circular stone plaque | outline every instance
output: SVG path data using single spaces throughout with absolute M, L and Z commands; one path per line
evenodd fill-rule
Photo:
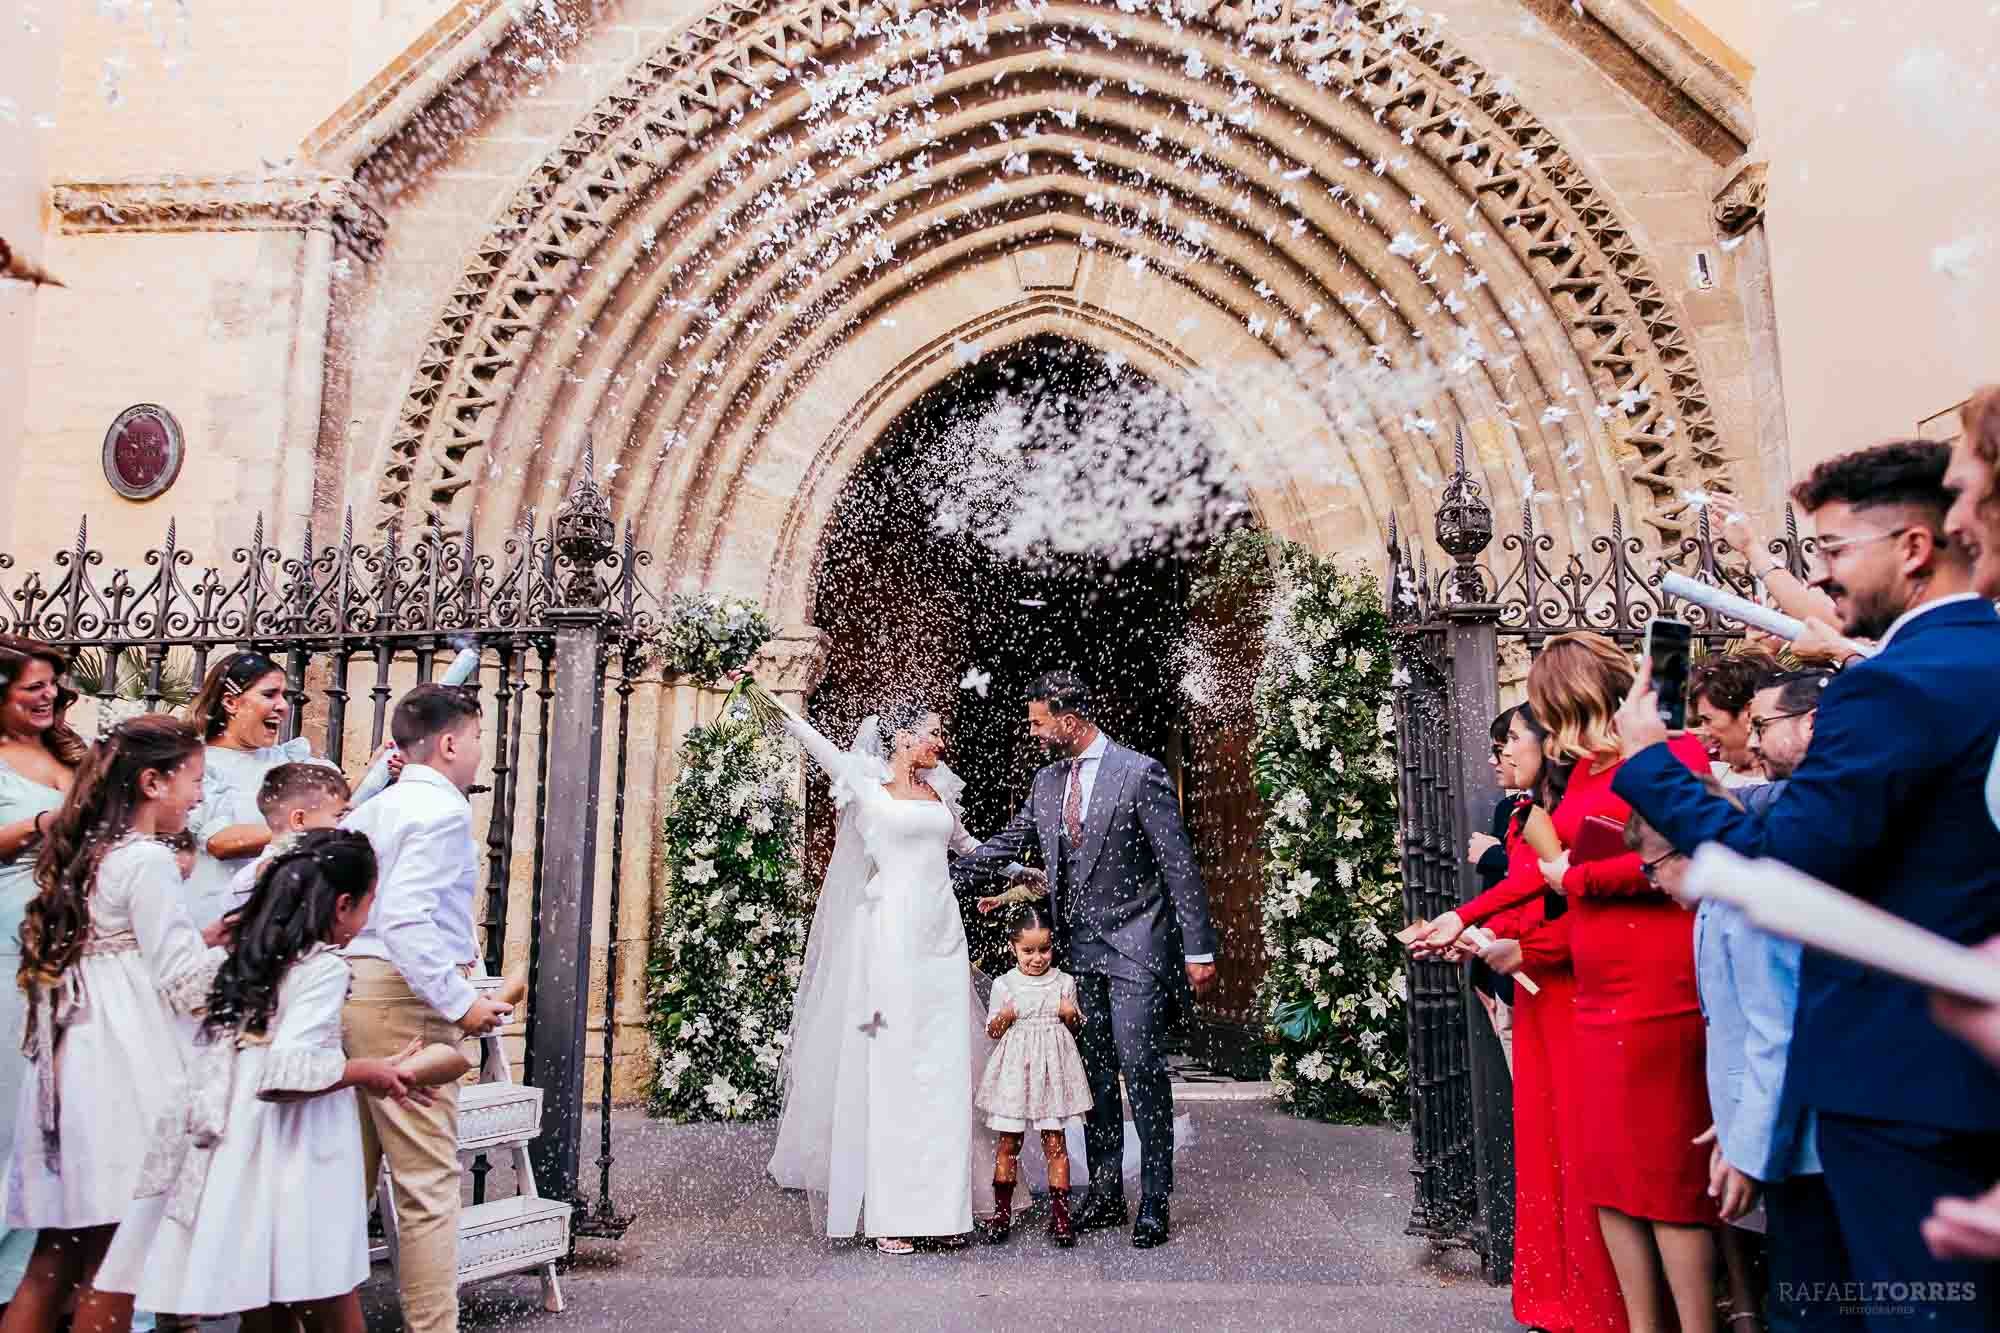
M 183 435 L 179 423 L 166 409 L 152 404 L 137 404 L 119 413 L 104 437 L 102 464 L 107 480 L 120 495 L 136 500 L 148 500 L 161 494 L 174 483 L 183 462 Z

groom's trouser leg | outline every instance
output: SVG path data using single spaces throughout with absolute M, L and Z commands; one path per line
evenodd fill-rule
M 1095 1104 L 1085 1124 L 1092 1185 L 1122 1192 L 1123 1108 L 1118 1085 L 1121 1069 L 1141 1150 L 1141 1189 L 1146 1196 L 1167 1195 L 1173 1186 L 1172 1089 L 1163 1042 L 1172 998 L 1156 978 L 1137 980 L 1093 974 L 1077 975 L 1079 1008 L 1084 1021 L 1080 1042 Z
M 1097 973 L 1075 974 L 1078 1006 L 1082 1020 L 1078 1034 L 1079 1045 L 1093 1099 L 1093 1107 L 1086 1117 L 1085 1137 L 1092 1193 L 1122 1195 L 1123 1112 L 1119 1081 L 1119 1057 L 1115 1040 L 1109 978 Z

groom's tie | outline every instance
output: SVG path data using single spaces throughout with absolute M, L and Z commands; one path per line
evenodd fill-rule
M 1082 833 L 1081 813 L 1082 809 L 1081 774 L 1084 758 L 1078 757 L 1071 761 L 1067 788 L 1063 810 L 1064 830 L 1072 854 L 1080 848 Z

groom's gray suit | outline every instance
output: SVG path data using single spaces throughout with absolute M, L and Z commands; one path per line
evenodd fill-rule
M 1218 944 L 1194 853 L 1181 821 L 1176 794 L 1163 764 L 1107 739 L 1082 816 L 1082 837 L 1073 847 L 1064 830 L 1064 805 L 1074 760 L 1059 760 L 1038 771 L 1027 802 L 1003 830 L 955 863 L 954 876 L 971 886 L 1004 878 L 1005 867 L 1035 845 L 1048 872 L 1059 964 L 1076 978 L 1083 1024 L 1080 1045 L 1096 1104 L 1085 1127 L 1093 1188 L 1119 1193 L 1124 1126 L 1118 1082 L 1122 1071 L 1141 1145 L 1143 1194 L 1164 1197 L 1173 1181 L 1172 1097 L 1164 1044 L 1169 1019 L 1183 986 L 1184 954 L 1214 956 Z

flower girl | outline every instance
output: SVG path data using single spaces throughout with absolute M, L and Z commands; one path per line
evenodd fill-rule
M 204 947 L 185 909 L 181 874 L 166 840 L 181 830 L 200 795 L 204 763 L 202 741 L 187 724 L 156 714 L 123 722 L 94 748 L 51 822 L 36 862 L 37 895 L 25 909 L 19 982 L 28 999 L 24 1044 L 34 1068 L 23 1088 L 14 1137 L 5 1210 L 8 1227 L 40 1229 L 32 1259 L 0 1330 L 54 1330 L 72 1294 L 77 1298 L 72 1328 L 93 1333 L 124 1333 L 131 1321 L 132 1299 L 94 1288 L 93 1278 L 129 1203 L 146 1147 L 133 1128 L 168 1110 L 185 1078 L 188 1042 L 174 1015 L 196 1012 L 224 955 Z
M 377 864 L 367 837 L 352 831 L 308 832 L 266 866 L 236 924 L 234 948 L 213 982 L 185 1105 L 162 1119 L 128 1212 L 97 1279 L 108 1290 L 135 1293 L 142 1308 L 192 1315 L 245 1312 L 245 1330 L 285 1328 L 290 1314 L 307 1329 L 359 1333 L 364 1326 L 356 1289 L 369 1273 L 357 1087 L 374 1095 L 428 1102 L 428 1095 L 391 1061 L 346 1059 L 340 1026 L 350 974 L 339 952 L 365 924 L 372 905 Z
M 993 982 L 987 1031 L 998 1043 L 989 1057 L 975 1101 L 999 1136 L 994 1176 L 996 1215 L 979 1229 L 989 1244 L 1007 1240 L 1011 1227 L 1011 1203 L 1025 1135 L 1030 1126 L 1039 1131 L 1048 1170 L 1051 1205 L 1049 1236 L 1060 1247 L 1074 1246 L 1076 1233 L 1068 1209 L 1069 1173 L 1065 1121 L 1089 1111 L 1094 1103 L 1073 1031 L 1080 1021 L 1074 979 L 1053 967 L 1053 922 L 1045 906 L 1026 902 L 1008 917 L 1008 935 L 1018 966 Z

